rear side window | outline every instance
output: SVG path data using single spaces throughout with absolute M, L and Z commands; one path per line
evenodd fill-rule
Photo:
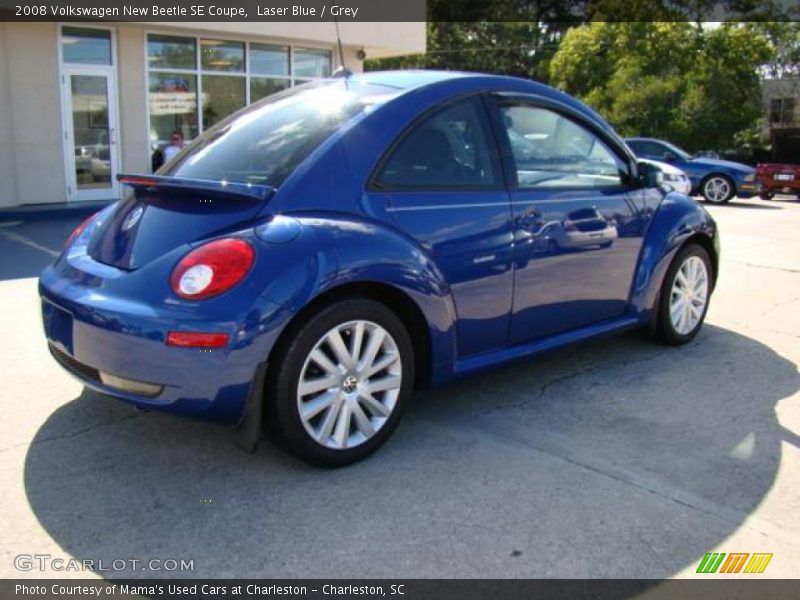
M 522 104 L 500 106 L 501 115 L 507 131 L 511 150 L 515 162 L 518 187 L 522 189 L 573 189 L 618 187 L 628 178 L 627 166 L 597 135 L 576 122 L 556 112 L 544 108 Z
M 659 144 L 645 141 L 636 141 L 628 143 L 630 147 L 636 155 L 658 159 L 663 158 L 667 150 L 667 148 Z
M 172 161 L 159 174 L 179 177 L 271 185 L 275 188 L 317 147 L 347 121 L 389 99 L 397 93 L 398 89 L 360 82 L 339 80 L 326 80 L 297 87 L 269 97 L 235 114 L 208 130 Z
M 483 105 L 478 97 L 458 101 L 426 117 L 403 136 L 384 161 L 373 183 L 384 189 L 452 189 L 497 187 L 501 184 L 500 171 L 496 163 L 490 142 L 491 138 Z

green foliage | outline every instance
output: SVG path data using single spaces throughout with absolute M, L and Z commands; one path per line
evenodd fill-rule
M 573 23 L 541 24 L 534 22 L 428 22 L 427 53 L 393 58 L 366 60 L 365 70 L 376 70 L 406 68 L 446 69 L 496 73 L 518 76 L 547 82 L 549 70 L 549 62 L 558 47 L 559 41 L 565 30 L 571 27 Z
M 767 37 L 774 50 L 772 58 L 764 67 L 764 75 L 769 78 L 796 77 L 800 76 L 800 21 L 775 21 L 773 22 L 755 22 L 746 24 L 747 28 L 754 33 L 761 34 Z
M 752 130 L 762 110 L 759 77 L 800 76 L 800 24 L 789 20 L 800 15 L 800 8 L 784 9 L 782 0 L 509 0 L 428 0 L 427 54 L 365 61 L 365 70 L 408 68 L 450 69 L 513 75 L 550 83 L 584 100 L 607 118 L 624 134 L 643 134 L 667 138 L 692 149 L 727 148 L 737 140 L 738 131 Z M 721 6 L 729 22 L 714 28 L 704 25 Z
M 753 127 L 762 111 L 758 69 L 773 57 L 772 47 L 765 35 L 746 26 L 727 24 L 714 28 L 703 27 L 684 22 L 598 23 L 577 27 L 568 32 L 550 64 L 551 83 L 585 101 L 599 111 L 624 135 L 643 135 L 668 139 L 693 150 L 731 147 L 736 133 Z

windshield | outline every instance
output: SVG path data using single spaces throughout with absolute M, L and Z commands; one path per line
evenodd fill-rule
M 669 142 L 660 142 L 665 146 L 671 151 L 683 160 L 688 160 L 692 158 L 692 155 L 684 150 Z
M 208 130 L 159 171 L 159 175 L 210 180 L 260 184 L 276 187 L 316 148 L 340 126 L 357 115 L 368 112 L 374 107 L 396 95 L 399 89 L 341 79 L 328 79 L 293 88 L 265 99 L 235 114 Z

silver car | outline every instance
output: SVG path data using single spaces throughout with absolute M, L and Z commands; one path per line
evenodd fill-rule
M 690 195 L 692 187 L 691 181 L 685 172 L 667 163 L 650 159 L 638 158 L 638 162 L 650 164 L 661 172 L 661 187 L 668 191 L 674 191 L 686 195 Z

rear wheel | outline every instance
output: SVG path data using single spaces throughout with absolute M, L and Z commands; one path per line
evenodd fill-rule
M 711 261 L 707 251 L 701 245 L 689 244 L 679 251 L 672 263 L 662 285 L 660 296 L 657 326 L 657 335 L 663 341 L 671 345 L 679 345 L 689 342 L 697 335 L 705 319 L 711 291 L 712 273 Z
M 278 350 L 279 361 L 271 370 L 267 388 L 267 417 L 289 451 L 309 463 L 329 467 L 343 466 L 365 458 L 386 441 L 398 423 L 413 388 L 414 376 L 413 348 L 409 335 L 399 318 L 384 305 L 368 299 L 351 299 L 330 304 L 305 321 Z
M 714 204 L 721 204 L 726 203 L 735 195 L 735 187 L 732 180 L 727 176 L 718 174 L 714 174 L 707 177 L 701 184 L 701 192 L 704 199 L 708 202 Z

